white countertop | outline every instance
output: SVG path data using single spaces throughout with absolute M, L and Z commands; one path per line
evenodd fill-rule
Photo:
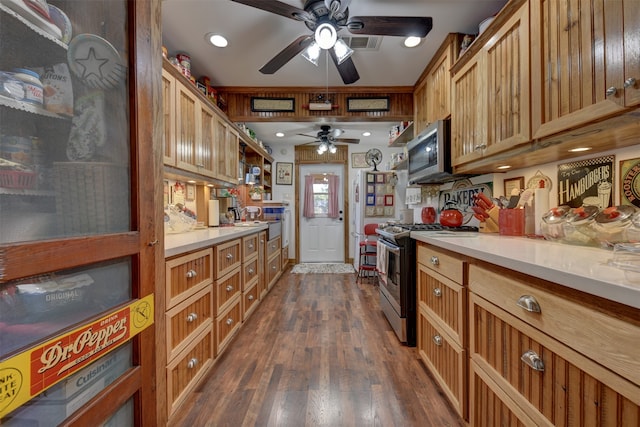
M 640 273 L 628 271 L 606 264 L 614 255 L 612 250 L 577 246 L 538 239 L 502 236 L 495 234 L 475 233 L 471 235 L 467 233 L 460 237 L 430 237 L 428 232 L 411 232 L 411 238 L 471 257 L 556 283 L 590 294 L 598 296 L 640 309 Z
M 268 223 L 261 223 L 248 226 L 211 227 L 204 229 L 198 229 L 183 233 L 169 234 L 165 234 L 165 238 L 164 242 L 165 248 L 165 258 L 167 258 L 184 253 L 215 245 L 230 240 L 259 232 L 268 228 Z

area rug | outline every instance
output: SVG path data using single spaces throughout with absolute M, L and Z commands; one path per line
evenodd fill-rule
M 303 264 L 298 264 L 293 267 L 291 273 L 296 274 L 316 273 L 333 274 L 340 274 L 355 273 L 355 270 L 352 264 L 332 263 L 301 263 Z

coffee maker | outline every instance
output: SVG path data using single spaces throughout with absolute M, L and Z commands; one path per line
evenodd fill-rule
M 228 212 L 234 213 L 233 214 L 234 221 L 240 221 L 241 219 L 241 212 L 240 208 L 236 207 L 228 207 Z

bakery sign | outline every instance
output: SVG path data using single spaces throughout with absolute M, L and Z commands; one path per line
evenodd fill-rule
M 603 209 L 612 205 L 614 170 L 614 155 L 584 160 L 558 165 L 558 205 L 567 205 L 571 207 L 579 207 L 583 205 L 593 205 Z
M 45 390 L 125 343 L 153 323 L 154 315 L 153 310 L 154 300 L 151 294 L 103 317 L 91 323 L 59 336 L 43 344 L 15 356 L 0 363 L 0 418 L 22 405 Z

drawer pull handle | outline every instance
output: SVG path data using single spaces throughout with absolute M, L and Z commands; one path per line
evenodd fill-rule
M 430 262 L 434 265 L 439 265 L 439 258 L 436 256 L 432 256 L 430 260 Z
M 487 148 L 486 144 L 479 144 L 481 145 L 476 145 L 474 148 L 474 150 L 478 151 L 479 150 L 483 150 Z
M 626 79 L 623 86 L 626 88 L 634 87 L 636 84 L 636 79 L 633 77 L 629 77 L 631 78 Z
M 233 324 L 233 320 L 232 318 L 228 318 L 226 321 L 226 324 L 230 326 L 231 325 Z
M 534 296 L 528 295 L 523 295 L 518 299 L 517 304 L 520 307 L 529 312 L 541 313 L 541 308 Z
M 234 289 L 232 285 L 227 285 L 226 287 L 226 291 L 229 292 L 233 291 L 233 289 Z
M 187 323 L 191 323 L 195 321 L 198 317 L 196 313 L 190 313 L 186 318 Z
M 442 291 L 441 288 L 435 288 L 433 291 L 434 296 L 439 297 L 443 296 L 442 295 Z
M 187 367 L 190 369 L 192 369 L 196 367 L 198 363 L 198 359 L 196 358 L 191 358 L 187 364 Z
M 609 97 L 615 95 L 617 92 L 617 88 L 612 86 L 607 89 L 605 93 L 607 97 Z
M 249 275 L 252 275 L 254 273 L 254 269 L 253 268 L 249 268 L 248 271 Z
M 254 297 L 253 295 L 249 295 L 248 298 L 249 301 L 253 301 Z
M 229 253 L 229 254 L 226 255 L 226 258 L 229 260 L 233 259 L 233 255 Z
M 197 272 L 194 270 L 188 270 L 186 274 L 186 277 L 189 278 L 193 278 L 197 276 Z
M 443 340 L 441 336 L 437 335 L 434 335 L 432 339 L 434 343 L 438 346 L 442 346 L 443 342 Z
M 530 350 L 521 355 L 521 360 L 527 365 L 533 369 L 537 371 L 543 372 L 545 368 L 544 363 L 540 357 L 536 352 Z

